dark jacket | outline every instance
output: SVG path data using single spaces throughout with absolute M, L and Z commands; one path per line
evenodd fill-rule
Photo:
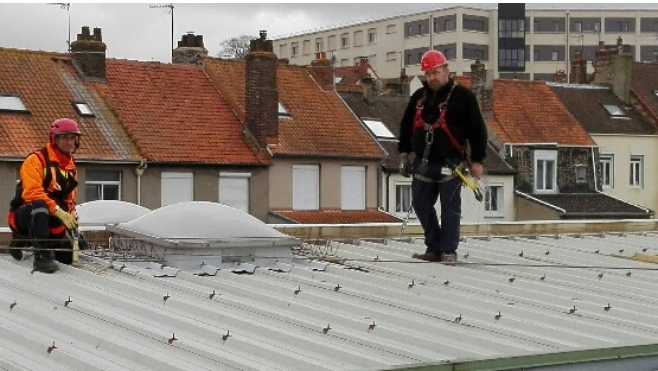
M 474 162 L 482 162 L 486 155 L 487 131 L 476 96 L 470 89 L 457 84 L 454 88 L 448 102 L 446 114 L 446 121 L 452 135 L 462 144 L 467 139 L 470 149 L 470 159 Z M 439 112 L 438 106 L 446 99 L 455 81 L 451 80 L 437 92 L 430 90 L 426 83 L 412 95 L 401 121 L 398 151 L 402 153 L 409 153 L 414 152 L 418 158 L 422 158 L 426 142 L 426 131 L 422 128 L 413 133 L 413 128 L 417 102 L 426 93 L 422 114 L 423 121 L 434 124 L 438 118 Z M 459 151 L 453 146 L 444 130 L 439 128 L 434 131 L 434 138 L 428 158 L 430 162 L 442 161 L 447 158 L 454 159 L 461 159 Z

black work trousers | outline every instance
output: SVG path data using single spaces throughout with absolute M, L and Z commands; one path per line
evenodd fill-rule
M 19 207 L 15 212 L 15 223 L 19 234 L 29 237 L 34 247 L 41 249 L 72 250 L 72 246 L 66 235 L 65 231 L 60 233 L 53 233 L 53 229 L 61 229 L 62 223 L 58 218 L 50 215 L 48 207 L 45 201 L 39 200 L 26 203 Z M 56 251 L 55 256 L 58 261 L 67 264 L 71 264 L 72 258 L 72 253 L 67 251 Z

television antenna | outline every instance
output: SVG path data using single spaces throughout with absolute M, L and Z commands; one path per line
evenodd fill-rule
M 66 39 L 67 45 L 67 51 L 70 55 L 71 49 L 71 29 L 70 8 L 70 3 L 50 3 L 47 5 L 57 5 L 62 9 L 66 10 L 67 11 L 68 21 L 68 28 L 67 41 Z
M 169 14 L 171 14 L 171 49 L 173 52 L 174 48 L 174 9 L 175 7 L 173 3 L 172 3 L 167 4 L 149 5 L 149 8 L 155 9 L 164 8 L 168 8 L 170 9 L 168 13 Z

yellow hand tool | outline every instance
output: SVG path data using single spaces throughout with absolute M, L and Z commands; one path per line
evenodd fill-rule
M 447 165 L 452 169 L 454 175 L 458 177 L 464 184 L 464 185 L 469 187 L 474 193 L 476 199 L 480 202 L 482 202 L 484 197 L 481 191 L 478 183 L 476 179 L 472 178 L 472 180 L 467 178 L 464 174 L 459 168 L 458 166 L 454 165 L 451 161 L 447 161 Z

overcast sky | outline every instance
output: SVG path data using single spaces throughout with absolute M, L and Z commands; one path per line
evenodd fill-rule
M 107 45 L 107 56 L 113 58 L 167 62 L 171 62 L 171 16 L 168 8 L 150 8 L 149 5 L 164 5 L 169 3 L 154 3 L 108 4 L 72 3 L 68 12 L 57 4 L 39 3 L 18 4 L 0 3 L 0 47 L 66 52 L 67 46 L 69 14 L 72 42 L 83 26 L 101 27 L 103 40 Z M 433 3 L 409 4 L 389 3 L 339 3 L 325 4 L 287 3 L 244 4 L 222 3 L 174 3 L 174 47 L 183 34 L 190 31 L 204 36 L 204 45 L 212 56 L 218 56 L 220 41 L 244 34 L 257 35 L 261 29 L 267 30 L 269 39 L 295 32 L 400 14 L 458 5 L 454 3 Z M 649 2 L 641 4 L 588 4 L 582 5 L 529 3 L 526 8 L 580 8 L 584 7 L 638 9 L 647 8 L 658 9 L 658 5 Z M 466 6 L 496 8 L 496 3 L 470 3 Z

